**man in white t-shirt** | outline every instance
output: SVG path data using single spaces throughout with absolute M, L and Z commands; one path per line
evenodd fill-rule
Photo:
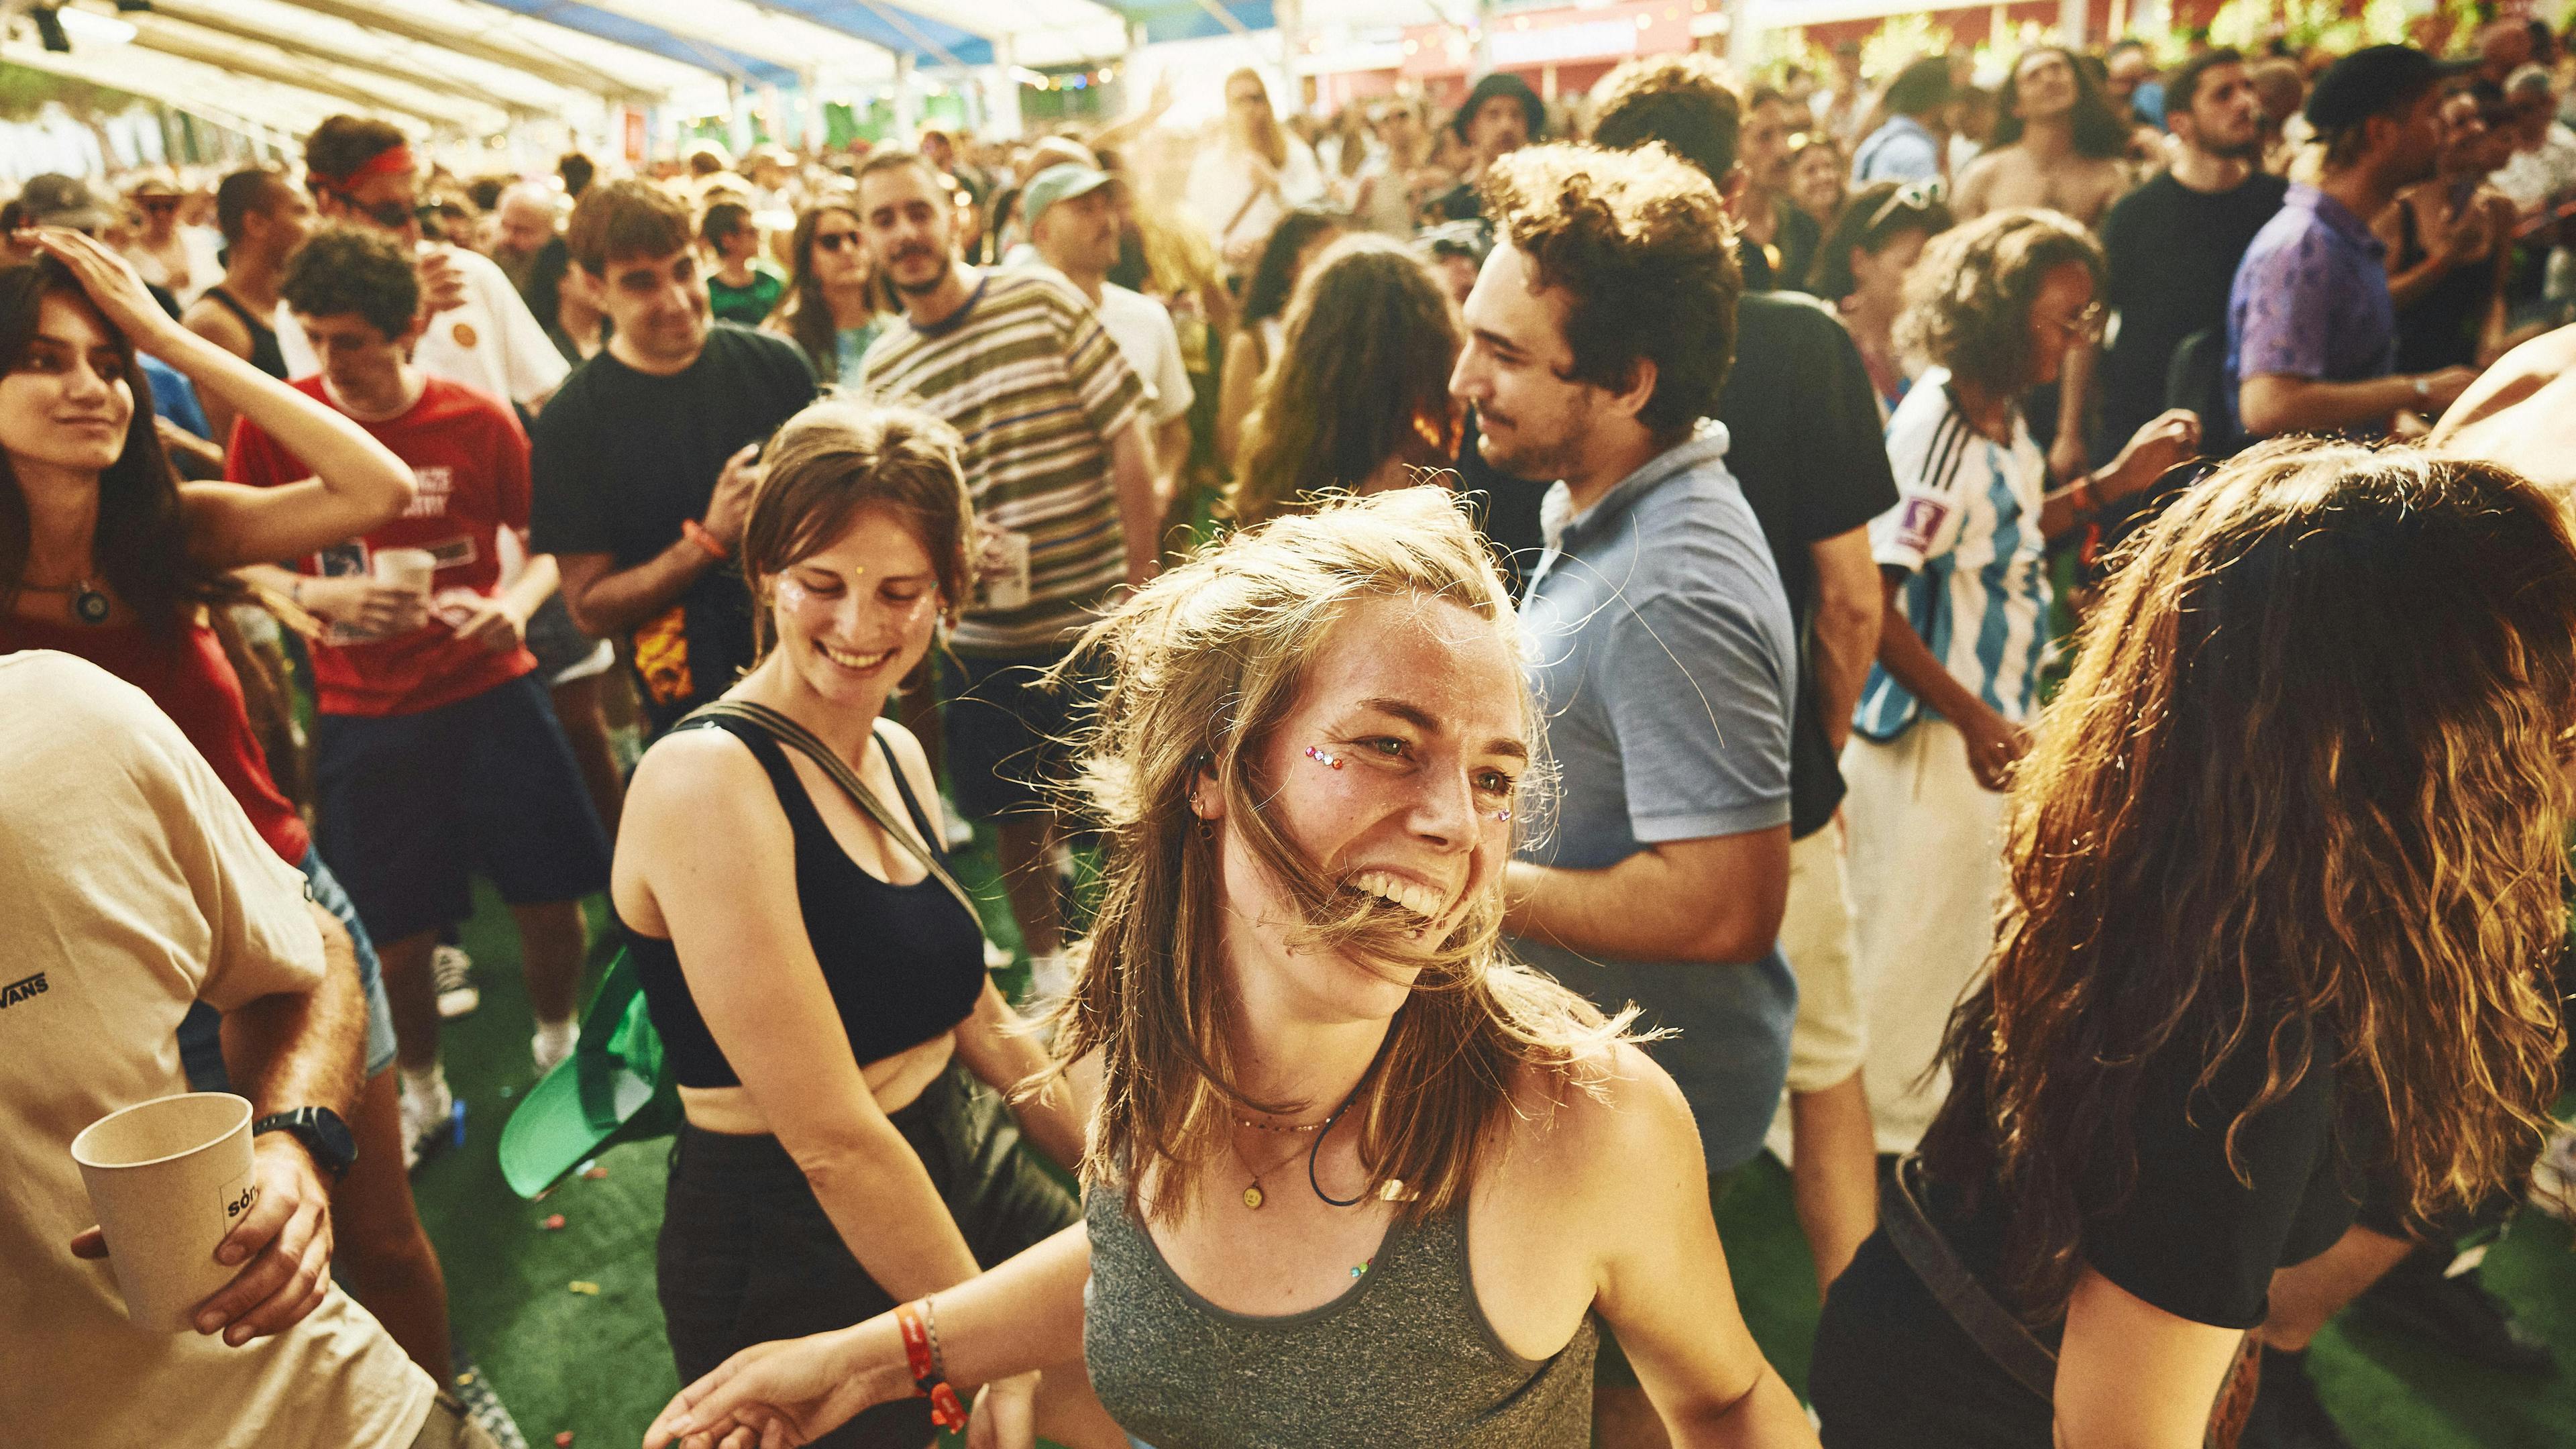
M 327 1449 L 491 1449 L 491 1442 L 358 1304 L 331 1283 L 327 1180 L 355 1158 L 339 1114 L 356 1094 L 365 1012 L 346 934 L 306 897 L 304 877 L 266 846 L 213 770 L 142 691 L 71 655 L 29 650 L 0 661 L 0 901 L 0 1162 L 0 1262 L 9 1266 L 0 1315 L 0 1421 L 10 1442 L 69 1449 L 182 1444 Z M 128 1321 L 69 1143 L 88 1124 L 126 1106 L 190 1090 L 175 1041 L 180 1018 L 200 999 L 224 1011 L 235 1086 L 253 1102 L 258 1199 L 217 1252 L 242 1270 L 199 1311 L 197 1332 L 148 1333 Z
M 499 265 L 477 253 L 450 245 L 423 249 L 416 211 L 421 172 L 402 132 L 386 122 L 342 115 L 326 118 L 305 141 L 307 184 L 324 221 L 375 227 L 394 235 L 417 250 L 430 321 L 415 348 L 412 362 L 427 374 L 472 387 L 535 413 L 569 373 L 569 367 Z M 295 320 L 281 308 L 275 325 L 290 377 L 306 377 L 321 370 L 318 358 Z
M 1091 301 L 1103 326 L 1145 385 L 1158 488 L 1167 500 L 1190 447 L 1188 416 L 1195 397 L 1170 314 L 1158 301 L 1105 280 L 1118 258 L 1120 233 L 1115 178 L 1089 166 L 1068 163 L 1051 166 L 1031 179 L 1021 201 L 1032 244 L 1043 262 L 1064 276 Z

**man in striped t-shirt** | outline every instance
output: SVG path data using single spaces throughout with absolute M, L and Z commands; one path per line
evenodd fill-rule
M 978 269 L 955 259 L 956 211 L 948 183 L 914 152 L 882 149 L 857 176 L 862 233 L 874 265 L 903 298 L 904 316 L 873 343 L 860 364 L 860 386 L 877 397 L 916 404 L 956 426 L 982 538 L 980 582 L 955 632 L 943 727 L 945 764 L 964 814 L 997 821 L 1005 880 L 1026 946 L 1048 976 L 1061 939 L 1048 860 L 1054 824 L 1038 787 L 1072 725 L 1064 695 L 1037 687 L 1040 672 L 1061 659 L 1073 637 L 1122 585 L 1139 586 L 1155 572 L 1162 505 L 1151 469 L 1143 386 L 1083 296 L 1051 269 Z

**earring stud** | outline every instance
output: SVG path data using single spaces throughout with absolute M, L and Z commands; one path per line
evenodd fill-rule
M 1325 751 L 1319 747 L 1310 745 L 1305 750 L 1306 757 L 1327 765 L 1332 769 L 1339 770 L 1343 768 L 1345 762 L 1343 758 Z
M 1506 808 L 1497 812 L 1494 817 L 1498 822 L 1507 823 L 1513 818 L 1513 813 L 1510 809 Z

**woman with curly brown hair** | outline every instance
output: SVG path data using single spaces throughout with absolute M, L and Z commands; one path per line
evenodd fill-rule
M 1866 1067 L 1880 1152 L 1911 1150 L 1941 1099 L 1944 1082 L 1934 1073 L 1941 1023 L 1985 959 L 1992 905 L 2000 888 L 2001 794 L 2034 712 L 2051 599 L 2046 547 L 2100 505 L 2141 490 L 2193 452 L 2198 426 L 2189 412 L 2169 412 L 2144 427 L 2112 464 L 2054 493 L 2022 412 L 2023 398 L 2055 377 L 2072 348 L 2098 335 L 2104 260 L 2094 240 L 2054 211 L 1997 212 L 1936 237 L 1908 277 L 1896 344 L 1929 364 L 1893 414 L 1886 437 L 1900 502 L 1871 525 L 1871 547 L 1887 585 L 1887 606 L 1878 650 L 1843 758 L 1851 886 L 1858 923 L 1859 979 L 1869 982 Z
M 1227 500 L 1231 513 L 1246 526 L 1308 506 L 1326 489 L 1340 488 L 1363 494 L 1411 485 L 1456 456 L 1460 418 L 1447 386 L 1464 338 L 1456 307 L 1411 249 L 1389 239 L 1361 232 L 1338 241 L 1310 268 L 1290 306 L 1281 354 L 1262 382 L 1260 399 L 1247 422 L 1244 458 Z
M 1113 1415 L 1144 1442 L 1210 1449 L 1387 1444 L 1572 1449 L 1589 1443 L 1596 1317 L 1617 1332 L 1677 1444 L 1813 1445 L 1813 1431 L 1737 1316 L 1688 1107 L 1670 1078 L 1628 1039 L 1633 1012 L 1606 1018 L 1568 988 L 1500 957 L 1504 876 L 1538 743 L 1511 604 L 1479 538 L 1446 494 L 1412 488 L 1274 520 L 1159 576 L 1085 637 L 1109 675 L 1086 772 L 1110 839 L 1100 927 L 1056 1028 L 1059 1064 L 1096 1056 L 1106 1081 L 1085 1164 L 1085 1222 L 977 1279 L 847 1330 L 750 1348 L 679 1394 L 646 1436 L 699 1449 L 800 1443 L 870 1404 L 999 1380 L 985 1406 L 1001 1444 L 1028 1445 L 1027 1371 L 1085 1375 Z
M 1954 1015 L 1943 1055 L 1957 1082 L 1882 1223 L 1826 1304 L 1811 1383 L 1829 1446 L 2200 1445 L 2247 1330 L 2271 1344 L 2310 1270 L 2350 1228 L 2366 1181 L 2419 1223 L 2460 1211 L 2521 1180 L 2543 1139 L 2565 1032 L 2550 978 L 2562 939 L 2571 726 L 2576 726 L 2576 546 L 2551 501 L 2495 464 L 2334 444 L 2280 443 L 2246 456 L 2180 497 L 2116 572 L 2037 747 L 2016 778 L 2008 853 L 2011 892 L 1995 941 L 1993 975 Z

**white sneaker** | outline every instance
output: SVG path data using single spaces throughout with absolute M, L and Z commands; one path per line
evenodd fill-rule
M 572 1054 L 579 1040 L 579 1030 L 577 1025 L 564 1035 L 554 1049 L 549 1050 L 548 1033 L 541 1029 L 532 1036 L 531 1049 L 536 1075 L 541 1079 Z
M 2561 1124 L 2553 1134 L 2533 1169 L 2529 1200 L 2532 1206 L 2562 1221 L 2576 1223 L 2576 1127 Z
M 435 947 L 431 962 L 433 982 L 437 995 L 437 1008 L 442 1019 L 455 1019 L 471 1013 L 479 1007 L 479 991 L 472 978 L 470 957 L 459 947 L 441 944 Z
M 403 1137 L 404 1166 L 407 1173 L 416 1167 L 427 1148 L 449 1142 L 459 1135 L 458 1106 L 451 1091 L 443 1083 L 433 1092 L 418 1092 L 405 1086 L 400 1095 L 399 1114 Z

